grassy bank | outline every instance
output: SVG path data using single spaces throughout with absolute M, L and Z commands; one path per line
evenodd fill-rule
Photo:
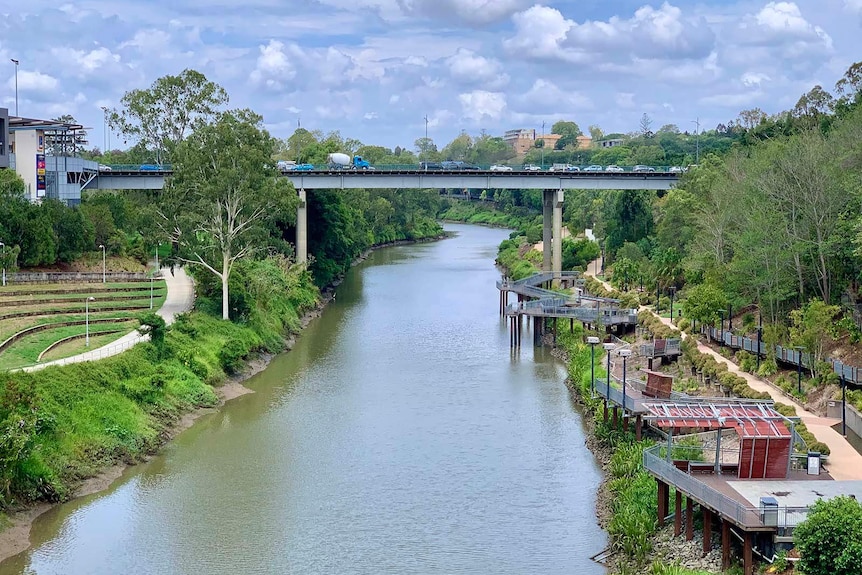
M 245 360 L 258 351 L 276 352 L 284 348 L 285 337 L 299 330 L 301 315 L 316 305 L 319 296 L 308 272 L 297 266 L 288 266 L 286 261 L 277 257 L 241 263 L 234 276 L 242 286 L 236 295 L 237 321 L 225 322 L 207 312 L 215 297 L 201 284 L 200 309 L 180 316 L 170 330 L 158 325 L 150 343 L 141 344 L 123 354 L 100 361 L 53 367 L 32 373 L 0 373 L 0 497 L 3 509 L 39 500 L 58 501 L 69 497 L 78 481 L 114 464 L 136 462 L 162 444 L 181 415 L 195 408 L 215 405 L 218 401 L 214 388 L 243 367 Z
M 499 211 L 492 202 L 457 200 L 451 200 L 439 214 L 440 219 L 445 220 L 513 229 L 523 232 L 532 227 L 541 226 L 541 216 L 524 208 L 517 208 L 515 212 Z

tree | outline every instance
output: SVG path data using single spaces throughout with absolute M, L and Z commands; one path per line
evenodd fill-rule
M 597 125 L 590 125 L 588 129 L 591 137 L 594 142 L 600 141 L 604 135 L 602 129 Z
M 800 308 L 791 311 L 790 316 L 791 321 L 790 332 L 791 341 L 793 345 L 803 347 L 810 355 L 813 360 L 808 367 L 813 377 L 817 377 L 817 366 L 823 359 L 824 348 L 827 341 L 833 339 L 837 335 L 836 323 L 841 311 L 839 306 L 827 305 L 821 300 L 816 299 L 810 301 Z
M 801 556 L 799 567 L 808 575 L 856 575 L 862 562 L 862 505 L 852 497 L 840 496 L 826 501 L 820 499 L 813 505 L 806 519 L 794 528 L 794 537 Z
M 720 312 L 727 309 L 727 295 L 715 286 L 708 284 L 699 284 L 699 285 L 686 289 L 686 297 L 684 301 L 683 306 L 685 316 L 694 320 L 699 321 L 705 325 L 712 325 L 720 319 Z
M 599 256 L 600 250 L 599 245 L 595 242 L 585 238 L 574 240 L 567 238 L 563 238 L 561 247 L 562 255 L 562 260 L 561 264 L 564 270 L 571 270 L 581 267 L 585 267 L 589 262 L 593 261 Z
M 439 153 L 436 145 L 431 138 L 423 138 L 425 137 L 416 139 L 414 144 L 421 161 L 435 161 L 438 157 Z
M 171 161 L 174 148 L 200 123 L 204 123 L 214 118 L 220 107 L 229 101 L 227 93 L 220 85 L 210 81 L 202 74 L 194 70 L 187 69 L 178 75 L 167 75 L 156 80 L 148 90 L 137 89 L 127 92 L 121 100 L 121 108 L 109 111 L 109 124 L 128 137 L 138 141 L 146 147 L 156 152 L 158 162 Z
M 747 130 L 751 130 L 758 126 L 762 123 L 767 120 L 767 114 L 759 108 L 750 109 L 741 111 L 738 116 L 738 125 Z
M 562 120 L 554 123 L 551 129 L 551 133 L 574 139 L 578 136 L 582 135 L 582 131 L 576 123 L 572 121 L 562 121 Z
M 639 124 L 639 134 L 644 137 L 650 137 L 653 135 L 652 128 L 652 120 L 648 114 L 644 113 L 641 118 Z
M 614 286 L 623 291 L 628 291 L 630 285 L 638 280 L 640 276 L 639 266 L 633 261 L 624 257 L 618 257 L 615 261 L 612 267 L 612 277 L 611 281 Z
M 189 137 L 176 148 L 173 175 L 166 188 L 163 199 L 162 227 L 180 249 L 179 259 L 211 271 L 222 283 L 222 319 L 229 319 L 229 280 L 235 262 L 265 247 L 267 242 L 267 224 L 275 218 L 290 218 L 295 206 L 295 193 L 287 180 L 279 177 L 271 159 L 277 143 L 262 127 L 262 118 L 249 110 L 222 112 L 213 123 L 199 124 Z
M 137 331 L 143 335 L 149 335 L 150 341 L 156 349 L 160 356 L 164 347 L 164 342 L 167 329 L 166 323 L 164 319 L 156 313 L 152 312 L 141 313 L 138 318 L 140 325 Z

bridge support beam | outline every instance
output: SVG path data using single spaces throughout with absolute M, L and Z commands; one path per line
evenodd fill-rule
M 553 228 L 552 247 L 552 269 L 556 272 L 560 272 L 562 268 L 562 217 L 564 194 L 563 190 L 554 191 L 554 199 L 552 209 Z M 559 288 L 560 284 L 560 277 L 557 273 L 553 281 L 553 288 Z
M 297 209 L 296 234 L 296 259 L 297 263 L 306 263 L 308 254 L 307 237 L 307 198 L 305 189 L 298 189 L 299 203 Z
M 564 197 L 564 190 L 543 190 L 543 262 L 542 271 L 546 272 L 553 271 L 560 271 L 562 266 L 561 261 L 562 245 L 562 213 Z M 559 278 L 555 278 L 553 282 L 554 287 L 559 287 Z

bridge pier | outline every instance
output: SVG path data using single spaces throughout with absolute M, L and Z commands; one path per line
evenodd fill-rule
M 299 203 L 297 207 L 296 236 L 296 259 L 297 263 L 306 263 L 308 254 L 307 237 L 307 198 L 305 189 L 300 188 L 298 191 Z
M 557 190 L 547 189 L 543 191 L 543 264 L 542 271 L 560 271 L 562 266 L 561 260 L 562 246 L 562 213 L 564 197 L 564 193 L 562 189 Z M 554 278 L 553 283 L 554 288 L 559 286 L 559 278 Z

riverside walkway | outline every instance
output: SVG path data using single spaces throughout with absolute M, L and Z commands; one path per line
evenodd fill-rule
M 844 437 L 833 428 L 841 420 L 821 417 L 807 410 L 792 397 L 770 383 L 752 374 L 742 371 L 737 365 L 698 340 L 697 347 L 700 352 L 711 355 L 717 362 L 725 364 L 730 372 L 744 379 L 753 390 L 767 393 L 775 401 L 793 406 L 796 413 L 819 442 L 826 444 L 830 450 L 826 467 L 833 478 L 837 480 L 862 480 L 862 454 L 856 451 Z M 586 274 L 601 282 L 609 290 L 614 289 L 611 285 L 596 276 L 601 268 L 601 260 L 597 259 L 589 265 Z M 670 319 L 658 316 L 662 323 L 676 330 Z M 641 305 L 640 310 L 646 310 L 655 315 L 653 309 Z M 684 331 L 681 335 L 683 340 L 689 337 Z
M 167 292 L 165 302 L 157 312 L 165 321 L 168 326 L 173 323 L 177 315 L 191 309 L 194 303 L 194 283 L 183 267 L 174 268 L 173 275 L 166 267 L 160 270 L 165 281 Z M 143 341 L 147 341 L 148 337 L 135 330 L 107 345 L 76 355 L 23 368 L 23 371 L 33 372 L 53 365 L 64 365 L 102 359 L 116 355 L 125 351 Z

